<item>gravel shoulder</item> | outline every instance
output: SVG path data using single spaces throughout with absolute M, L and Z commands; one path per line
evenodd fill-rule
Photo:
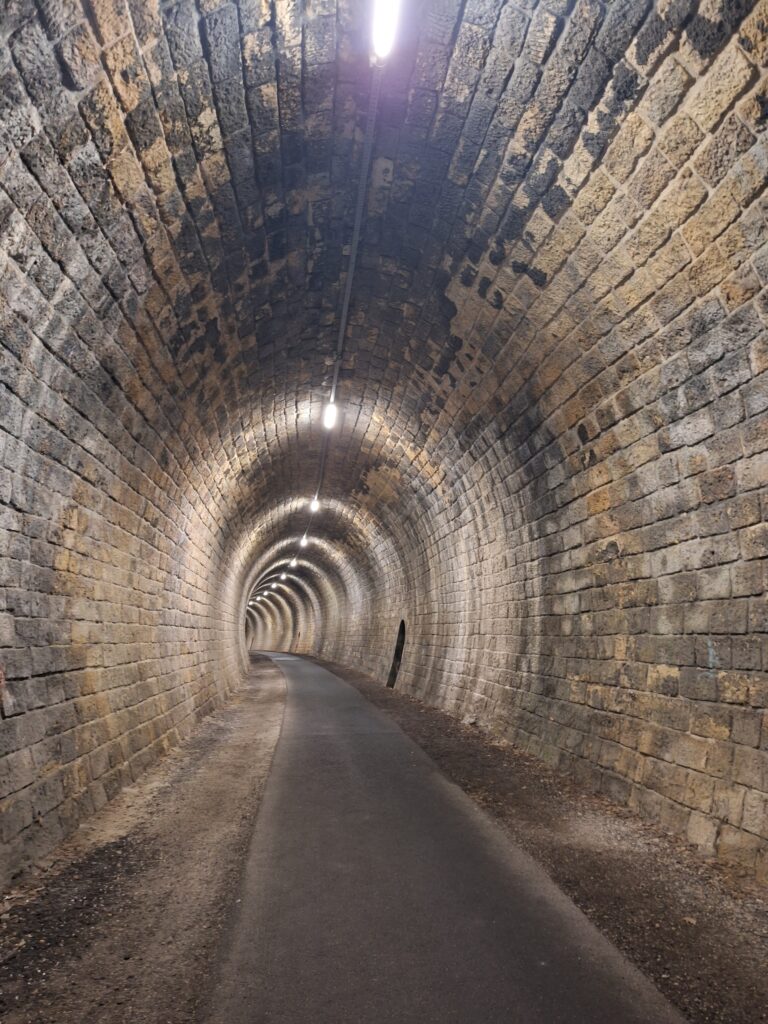
M 536 858 L 583 912 L 634 962 L 693 1024 L 759 1024 L 768 1020 L 768 893 L 720 865 L 705 862 L 686 845 L 604 798 L 589 793 L 558 772 L 444 713 L 345 666 L 319 661 L 391 716 L 448 777 L 502 824 L 514 841 Z
M 228 705 L 204 721 L 189 742 L 158 763 L 59 848 L 52 859 L 29 874 L 0 904 L 0 1018 L 6 1024 L 189 1024 L 196 1019 L 229 909 L 236 897 L 247 846 L 281 726 L 285 701 L 285 679 L 267 658 L 254 660 L 247 684 Z

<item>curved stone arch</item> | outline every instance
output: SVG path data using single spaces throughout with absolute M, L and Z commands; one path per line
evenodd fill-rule
M 748 697 L 765 689 L 765 665 L 757 658 L 765 628 L 764 520 L 765 220 L 763 42 L 749 5 L 712 0 L 711 15 L 679 16 L 678 5 L 570 3 L 542 23 L 536 4 L 446 4 L 423 0 L 384 71 L 370 187 L 339 377 L 340 423 L 331 438 L 316 551 L 330 574 L 312 599 L 282 609 L 279 634 L 289 644 L 290 622 L 310 653 L 347 657 L 383 679 L 400 617 L 410 638 L 398 684 L 642 805 L 714 848 L 738 847 L 748 867 L 766 852 L 765 839 L 668 784 L 669 769 L 690 771 L 689 748 L 713 747 L 697 764 L 723 790 L 719 805 L 767 797 L 755 769 L 763 712 Z M 225 105 L 220 47 L 210 46 L 211 12 L 198 6 L 180 34 L 175 4 L 135 18 L 136 8 L 72 0 L 52 15 L 46 4 L 11 5 L 2 72 L 13 104 L 0 109 L 0 321 L 4 457 L 11 472 L 7 677 L 0 731 L 28 712 L 74 756 L 20 783 L 10 796 L 11 862 L 40 854 L 36 838 L 74 827 L 90 786 L 115 790 L 226 698 L 247 670 L 246 603 L 253 566 L 304 532 L 299 502 L 313 495 L 322 441 L 320 413 L 333 377 L 339 309 L 371 81 L 363 0 L 340 0 L 324 57 L 322 97 L 308 40 L 315 7 L 297 8 L 294 77 L 278 83 L 285 36 L 265 32 L 261 83 L 252 80 L 252 5 L 241 4 L 232 23 Z M 297 120 L 254 137 L 250 119 L 262 89 L 287 96 Z M 718 739 L 694 732 L 701 693 L 727 725 Z M 42 785 L 62 798 L 32 826 L 25 787 Z M 92 728 L 70 728 L 78 700 L 110 692 Z M 36 705 L 49 677 L 71 697 Z M 677 727 L 660 737 L 658 720 L 674 699 Z M 74 62 L 62 41 L 90 40 Z M 136 727 L 138 703 L 154 716 Z M 478 42 L 468 67 L 466 37 Z

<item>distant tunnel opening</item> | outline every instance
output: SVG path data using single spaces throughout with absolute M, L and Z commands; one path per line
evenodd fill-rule
M 401 663 L 406 634 L 405 622 L 401 620 L 398 633 L 395 650 L 392 663 L 386 685 L 389 688 L 394 688 Z

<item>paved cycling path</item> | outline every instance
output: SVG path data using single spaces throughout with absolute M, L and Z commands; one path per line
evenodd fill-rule
M 534 862 L 510 841 L 391 720 L 335 675 L 300 657 L 273 655 L 287 680 L 288 698 L 283 727 L 251 843 L 242 890 L 208 1021 L 212 1024 L 679 1024 L 683 1019 L 587 920 Z

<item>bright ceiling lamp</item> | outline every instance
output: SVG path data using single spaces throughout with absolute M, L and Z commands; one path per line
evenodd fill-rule
M 300 541 L 300 545 L 302 548 L 307 546 L 308 542 L 307 537 L 305 536 L 303 537 L 302 537 Z
M 282 573 L 280 577 L 281 580 L 285 580 L 287 578 L 286 573 Z
M 289 564 L 290 564 L 290 567 L 296 567 L 297 563 L 297 559 L 294 557 Z
M 399 17 L 400 5 L 400 0 L 374 0 L 374 8 L 372 26 L 372 46 L 375 56 L 380 60 L 385 60 L 390 54 L 394 44 Z
M 337 420 L 337 407 L 334 401 L 330 401 L 325 407 L 323 414 L 323 424 L 326 429 L 333 429 Z
M 271 585 L 272 589 L 276 589 L 278 584 L 274 583 Z
M 318 511 L 319 507 L 319 501 L 316 496 L 310 503 L 310 511 L 314 513 L 314 512 Z

